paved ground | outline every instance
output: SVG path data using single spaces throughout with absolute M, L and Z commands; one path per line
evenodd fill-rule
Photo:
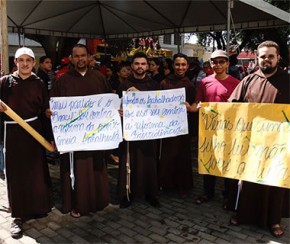
M 23 243 L 27 244 L 34 243 L 290 243 L 289 231 L 290 227 L 289 219 L 283 219 L 282 223 L 286 232 L 284 236 L 278 239 L 271 236 L 267 230 L 258 229 L 252 226 L 233 226 L 229 225 L 229 218 L 233 213 L 222 209 L 222 195 L 221 197 L 222 180 L 218 180 L 218 187 L 215 199 L 210 202 L 199 206 L 194 203 L 194 199 L 202 193 L 202 177 L 197 174 L 196 159 L 193 159 L 194 188 L 189 197 L 181 199 L 178 195 L 168 195 L 161 193 L 159 197 L 162 207 L 158 209 L 152 207 L 145 202 L 140 201 L 135 203 L 127 209 L 119 209 L 119 206 L 112 204 L 102 211 L 78 219 L 72 218 L 69 214 L 63 215 L 58 209 L 60 205 L 59 192 L 59 187 L 58 166 L 50 166 L 51 175 L 53 184 L 55 203 L 55 207 L 47 217 L 39 219 L 34 219 L 29 221 L 24 224 L 24 235 L 21 239 L 17 240 L 12 239 L 9 234 L 11 219 L 9 214 L 6 209 L 7 205 L 6 188 L 5 181 L 0 179 L 0 243 Z M 117 166 L 112 165 L 108 165 L 110 174 L 112 202 L 116 202 L 116 184 Z

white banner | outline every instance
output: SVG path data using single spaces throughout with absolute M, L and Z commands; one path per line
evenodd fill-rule
M 188 134 L 187 110 L 184 104 L 185 100 L 185 88 L 180 88 L 178 89 L 167 90 L 149 91 L 123 92 L 123 128 L 124 138 L 128 141 L 146 140 L 171 137 L 174 137 L 179 135 Z
M 116 94 L 101 94 L 99 95 L 68 97 L 52 97 L 50 100 L 50 107 L 53 113 L 51 119 L 54 137 L 57 148 L 59 152 L 79 151 L 90 150 L 101 150 L 117 148 L 122 139 L 122 130 L 120 116 L 118 110 L 120 107 L 120 100 Z

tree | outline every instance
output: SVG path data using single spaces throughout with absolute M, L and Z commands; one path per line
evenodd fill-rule
M 290 30 L 288 26 L 287 27 L 273 28 L 249 30 L 240 30 L 235 32 L 231 30 L 230 37 L 230 46 L 235 46 L 237 53 L 244 49 L 251 51 L 255 50 L 259 43 L 263 42 L 265 40 L 272 40 L 278 43 L 280 47 L 280 51 L 282 59 L 288 63 L 289 61 L 289 51 L 288 49 L 290 41 Z M 219 32 L 197 33 L 198 43 L 204 46 L 208 46 L 213 45 L 213 49 L 217 49 L 216 48 L 225 50 L 227 45 L 227 38 L 226 40 L 227 32 L 225 31 L 221 31 Z M 289 0 L 267 0 L 268 3 L 272 4 L 277 7 L 287 11 L 289 10 Z
M 198 43 L 202 45 L 203 46 L 210 46 L 212 43 L 214 51 L 217 48 L 217 49 L 221 49 L 225 50 L 226 48 L 226 38 L 225 33 L 227 32 L 221 31 L 217 32 L 213 32 L 201 33 L 197 33 Z M 216 46 L 217 44 L 217 47 Z
M 240 31 L 239 35 L 241 40 L 241 43 L 239 47 L 240 49 L 244 48 L 248 50 L 254 51 L 259 44 L 260 43 L 266 40 L 270 40 L 274 41 L 279 45 L 280 49 L 280 54 L 283 60 L 284 59 L 288 64 L 289 60 L 289 53 L 288 49 L 289 35 L 289 31 L 288 27 L 283 27 L 285 28 L 272 28 L 266 29 L 252 30 L 250 31 L 246 30 Z

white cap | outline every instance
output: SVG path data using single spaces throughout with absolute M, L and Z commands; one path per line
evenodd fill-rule
M 226 51 L 221 50 L 217 50 L 212 53 L 210 58 L 213 59 L 220 57 L 225 58 L 228 60 L 229 59 Z
M 15 59 L 19 58 L 20 56 L 25 54 L 28 55 L 34 59 L 35 59 L 35 56 L 33 52 L 30 48 L 25 47 L 21 47 L 23 48 L 19 48 L 16 52 L 15 55 Z

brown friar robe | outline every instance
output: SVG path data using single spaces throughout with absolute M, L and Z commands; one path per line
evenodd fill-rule
M 82 215 L 87 215 L 91 212 L 95 212 L 104 208 L 108 205 L 110 200 L 109 189 L 109 185 L 107 169 L 104 158 L 104 151 L 75 151 L 73 153 L 75 182 L 74 189 L 72 189 L 70 175 L 70 158 L 68 153 L 62 154 L 61 157 L 60 167 L 61 185 L 63 206 L 62 211 L 66 213 L 72 210 L 78 212 Z M 80 96 L 93 95 L 111 92 L 111 89 L 105 78 L 100 72 L 93 70 L 88 70 L 84 76 L 72 69 L 63 75 L 53 83 L 50 95 L 52 97 L 75 96 Z
M 7 120 L 6 129 L 6 139 L 4 139 L 4 144 L 6 148 L 5 158 L 6 160 L 6 172 L 9 204 L 10 204 L 12 217 L 19 217 L 24 220 L 33 216 L 46 214 L 51 211 L 52 203 L 51 185 L 48 167 L 45 157 L 45 148 L 38 142 L 27 132 L 19 125 L 12 121 L 8 116 L 3 113 L 2 116 L 1 131 L 4 132 L 3 122 Z M 12 75 L 5 76 L 1 78 L 1 99 L 24 120 L 31 120 L 26 122 L 42 135 L 50 135 L 44 131 L 49 128 L 49 120 L 45 118 L 44 113 L 48 107 L 48 94 L 44 83 L 33 73 L 30 77 L 24 80 L 16 72 Z M 1 133 L 2 138 L 5 133 Z
M 130 167 L 131 171 L 130 176 L 130 188 L 132 197 L 141 197 L 145 196 L 151 198 L 157 197 L 158 189 L 157 166 L 157 147 L 156 140 L 145 140 L 141 141 L 131 141 L 129 142 L 125 141 L 120 144 L 121 156 L 120 160 L 119 173 L 119 192 L 120 200 L 127 196 L 126 185 L 128 184 L 126 163 L 128 158 L 127 157 L 127 149 L 129 144 L 130 163 Z M 136 88 L 141 91 L 159 90 L 159 84 L 147 76 L 143 79 L 136 79 L 131 75 L 124 83 L 120 83 L 119 90 L 118 94 L 121 94 L 121 91 L 125 91 L 129 88 L 134 86 Z
M 168 138 L 161 139 L 161 156 L 159 168 L 159 183 L 162 188 L 166 190 L 177 190 L 181 192 L 190 190 L 193 186 L 192 169 L 191 159 L 190 140 L 190 134 L 184 135 Z M 194 86 L 188 77 L 179 77 L 173 74 L 166 77 L 161 83 L 161 89 L 164 90 L 180 88 L 185 88 L 186 94 L 186 101 L 191 105 L 194 101 Z
M 237 212 L 238 222 L 241 224 L 254 224 L 261 227 L 267 227 L 280 223 L 282 217 L 289 217 L 289 189 L 263 185 L 243 181 L 242 190 L 239 199 Z M 266 78 L 263 73 L 259 70 L 252 74 L 244 78 L 231 95 L 228 101 L 234 101 L 258 103 L 275 103 L 290 104 L 290 82 L 289 75 L 281 69 L 279 68 L 273 76 Z M 230 201 L 233 205 L 235 201 L 235 192 L 237 188 L 236 186 L 231 186 Z

